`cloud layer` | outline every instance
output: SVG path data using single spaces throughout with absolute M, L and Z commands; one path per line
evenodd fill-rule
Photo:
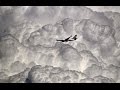
M 40 6 L 7 6 L 5 7 L 1 6 L 0 9 L 0 50 L 0 82 L 21 83 L 25 83 L 30 82 L 34 83 L 38 82 L 40 83 L 51 82 L 49 83 L 57 82 L 61 83 L 65 82 L 90 83 L 88 82 L 95 83 L 112 83 L 116 82 L 119 83 L 120 73 L 119 74 L 120 66 L 119 68 L 120 62 L 120 56 L 119 41 L 120 43 L 119 34 L 119 27 L 120 15 L 119 13 L 110 11 L 106 12 L 97 12 L 90 9 L 86 7 L 80 6 L 44 6 L 46 7 Z M 64 43 L 60 42 L 56 42 L 57 39 L 63 39 L 69 37 L 70 35 L 74 36 L 76 33 L 78 36 L 78 38 L 76 41 Z

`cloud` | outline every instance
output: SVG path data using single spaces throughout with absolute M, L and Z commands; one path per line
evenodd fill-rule
M 102 12 L 110 11 L 115 12 L 120 12 L 119 7 L 120 9 L 120 6 L 85 6 L 87 7 L 93 10 L 93 11 Z
M 9 77 L 8 79 L 8 83 L 26 83 L 26 82 L 28 75 L 28 74 L 30 70 L 28 67 L 27 69 L 26 69 L 23 71 L 19 73 Z
M 61 82 L 66 83 L 64 82 L 69 83 L 77 82 L 75 83 L 77 83 L 81 80 L 79 79 L 83 79 L 87 77 L 83 74 L 79 72 L 69 70 L 65 70 L 57 67 L 47 66 L 43 67 L 39 65 L 40 66 L 36 66 L 32 68 L 28 75 L 28 79 L 33 83 L 63 83 Z
M 120 63 L 119 58 L 119 20 L 120 14 L 116 12 L 98 12 L 83 6 L 68 6 L 70 7 L 62 6 L 21 6 L 7 6 L 5 7 L 0 7 L 0 47 L 0 70 L 1 74 L 0 78 L 3 78 L 0 82 L 7 82 L 26 83 L 26 80 L 33 82 L 74 82 L 83 83 L 81 82 L 91 83 L 96 82 L 94 83 L 120 82 L 119 78 L 119 67 L 118 67 Z M 56 42 L 56 39 L 64 39 L 70 36 L 77 34 L 78 39 L 76 41 L 65 43 L 60 42 Z M 24 71 L 29 67 L 29 68 L 33 68 L 29 71 Z M 111 8 L 111 6 L 105 8 L 106 10 Z M 24 75 L 25 72 L 28 73 Z
M 94 83 L 115 83 L 115 81 L 113 79 L 101 76 L 97 76 L 95 77 L 94 78 Z

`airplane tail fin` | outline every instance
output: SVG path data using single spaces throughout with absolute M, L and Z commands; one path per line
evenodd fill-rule
M 76 35 L 71 39 L 75 39 L 76 40 L 77 39 L 77 35 Z

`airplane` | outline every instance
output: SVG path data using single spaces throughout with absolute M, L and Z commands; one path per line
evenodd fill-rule
M 71 36 L 67 38 L 64 40 L 56 40 L 58 41 L 65 42 L 72 41 L 74 40 L 69 40 L 72 36 L 71 34 Z
M 72 36 L 71 34 L 71 36 L 67 38 L 64 40 L 56 40 L 59 41 L 64 42 L 73 41 L 77 39 L 77 35 L 75 35 L 72 39 L 74 40 L 70 40 L 70 39 Z

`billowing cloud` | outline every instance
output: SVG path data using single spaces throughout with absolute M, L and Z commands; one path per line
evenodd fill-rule
M 90 83 L 109 83 L 120 82 L 120 75 L 119 71 L 120 59 L 120 48 L 119 50 L 120 40 L 119 34 L 120 24 L 119 26 L 120 16 L 118 7 L 107 6 L 109 7 L 92 7 L 86 6 L 88 7 L 80 6 L 1 6 L 0 9 L 0 82 L 21 83 L 31 82 L 34 83 L 38 82 L 41 83 L 45 82 L 54 83 L 52 82 L 58 83 L 57 82 L 61 83 L 65 82 Z M 77 40 L 69 42 L 57 42 L 56 39 L 64 39 L 70 36 L 77 35 Z M 98 10 L 101 9 L 101 11 Z

